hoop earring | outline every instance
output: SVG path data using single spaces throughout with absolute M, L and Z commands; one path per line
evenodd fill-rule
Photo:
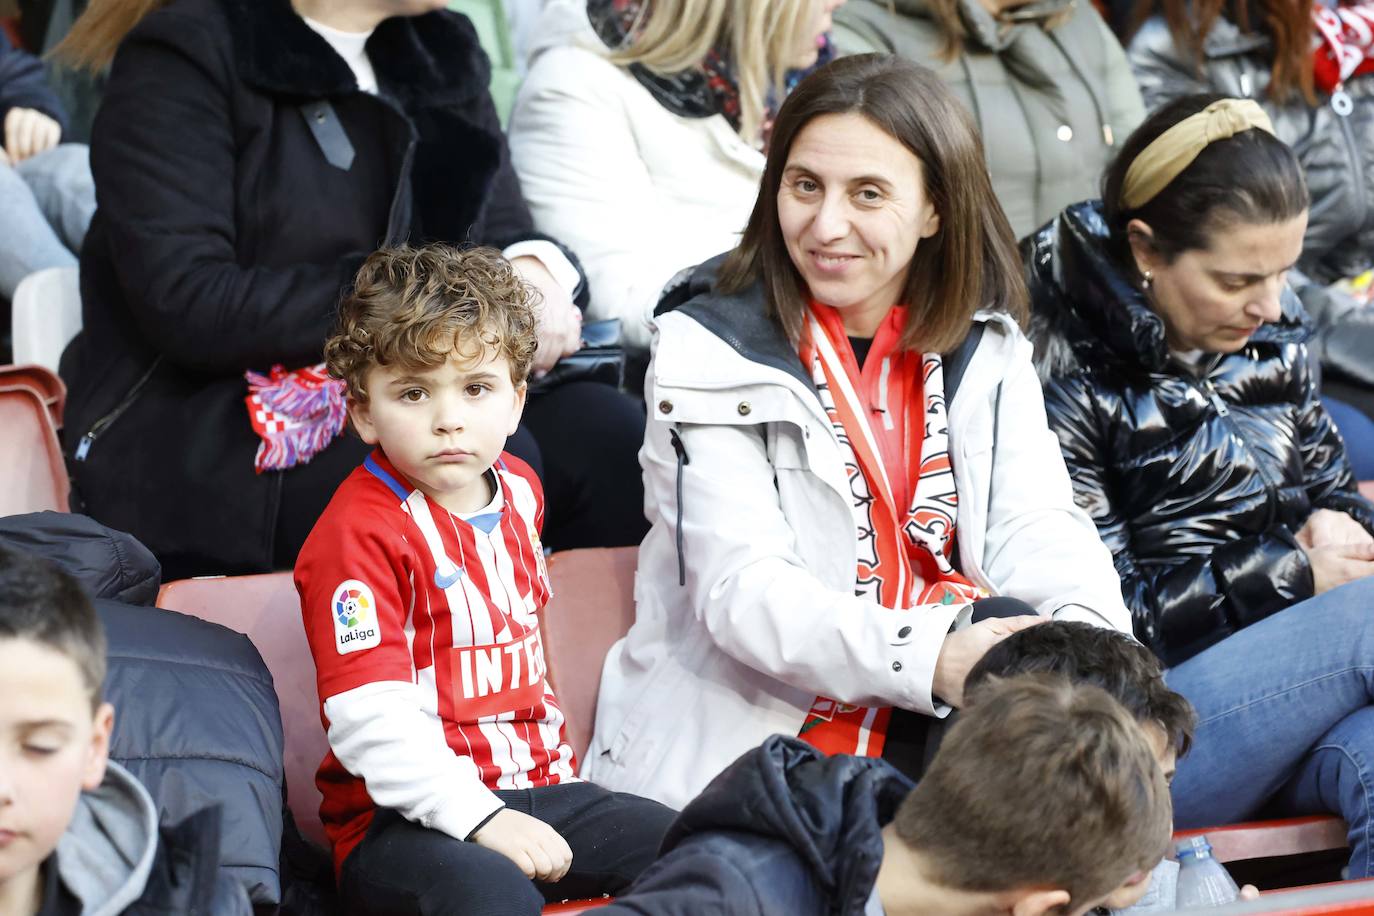
M 1143 273 L 1143 277 L 1141 283 L 1142 289 L 1147 292 L 1151 289 L 1153 278 L 1152 271 L 1147 269 Z

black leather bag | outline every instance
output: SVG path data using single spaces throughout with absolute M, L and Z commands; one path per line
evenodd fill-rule
M 529 379 L 529 394 L 536 395 L 568 382 L 577 381 L 599 382 L 621 388 L 624 382 L 626 359 L 626 352 L 622 343 L 621 324 L 620 319 L 606 319 L 583 324 L 580 350 L 562 358 L 545 376 Z

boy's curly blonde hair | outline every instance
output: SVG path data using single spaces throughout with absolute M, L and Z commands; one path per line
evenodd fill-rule
M 492 349 L 507 359 L 513 383 L 518 387 L 527 379 L 537 346 L 536 321 L 533 309 L 538 292 L 524 282 L 503 255 L 491 248 L 458 249 L 441 243 L 417 248 L 406 246 L 382 249 L 369 256 L 358 272 L 353 288 L 340 305 L 338 328 L 325 343 L 324 354 L 329 374 L 344 381 L 353 400 L 367 404 L 366 374 L 374 366 L 395 366 L 416 370 L 433 369 L 455 356 L 462 361 L 478 361 Z

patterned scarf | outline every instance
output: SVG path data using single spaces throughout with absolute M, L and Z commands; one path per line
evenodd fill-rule
M 655 73 L 638 64 L 629 65 L 630 73 L 668 110 L 679 117 L 704 118 L 720 113 L 737 132 L 740 126 L 741 108 L 738 85 L 727 48 L 718 46 L 711 49 L 696 69 L 668 75 Z M 608 48 L 615 49 L 627 46 L 632 40 L 635 27 L 648 0 L 587 0 L 588 18 L 598 36 Z M 787 71 L 784 81 L 784 96 L 806 75 L 831 60 L 834 53 L 828 34 L 813 67 Z M 769 95 L 763 129 L 765 144 L 781 100 Z
M 1332 94 L 1353 76 L 1374 72 L 1374 2 L 1364 0 L 1364 2 L 1327 6 L 1320 2 L 1314 4 L 1312 13 L 1315 32 L 1314 41 L 1314 83 L 1322 93 Z
M 958 502 L 949 454 L 942 362 L 938 353 L 923 356 L 898 349 L 906 309 L 897 306 L 890 312 L 873 341 L 864 372 L 859 369 L 837 310 L 812 302 L 801 350 L 802 363 L 809 366 L 823 405 L 846 455 L 858 549 L 855 594 L 887 608 L 916 610 L 922 605 L 968 603 L 986 595 L 950 564 Z M 818 696 L 798 735 L 824 752 L 880 756 L 892 709 L 862 708 Z M 876 389 L 876 398 L 863 398 L 865 388 Z
M 267 376 L 251 371 L 244 373 L 250 389 L 245 401 L 252 429 L 261 439 L 255 458 L 255 472 L 282 470 L 306 463 L 322 450 L 343 430 L 347 416 L 344 383 L 329 376 L 323 363 L 318 365 L 289 371 L 277 364 Z

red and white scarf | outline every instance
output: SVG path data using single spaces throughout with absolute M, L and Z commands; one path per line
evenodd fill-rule
M 321 451 L 344 429 L 347 413 L 344 382 L 329 376 L 325 364 L 287 371 L 282 365 L 274 365 L 267 376 L 250 370 L 245 373 L 249 392 L 245 400 L 250 424 L 261 440 L 255 456 L 255 471 L 260 474 L 266 471 L 284 470 L 308 462 Z
M 842 449 L 854 498 L 853 509 L 857 547 L 856 594 L 889 608 L 920 613 L 921 606 L 969 603 L 986 595 L 950 565 L 958 503 L 948 448 L 948 432 L 941 356 L 904 352 L 899 345 L 906 309 L 893 307 L 874 338 L 863 372 L 859 368 L 837 310 L 813 302 L 803 337 L 801 359 L 809 368 Z M 818 696 L 798 735 L 823 752 L 880 756 L 892 709 L 862 708 Z
M 1371 0 L 1328 7 L 1319 0 L 1313 6 L 1312 14 L 1315 29 L 1314 42 L 1314 83 L 1321 92 L 1330 94 L 1341 88 L 1344 83 L 1354 76 L 1374 72 L 1374 4 Z

